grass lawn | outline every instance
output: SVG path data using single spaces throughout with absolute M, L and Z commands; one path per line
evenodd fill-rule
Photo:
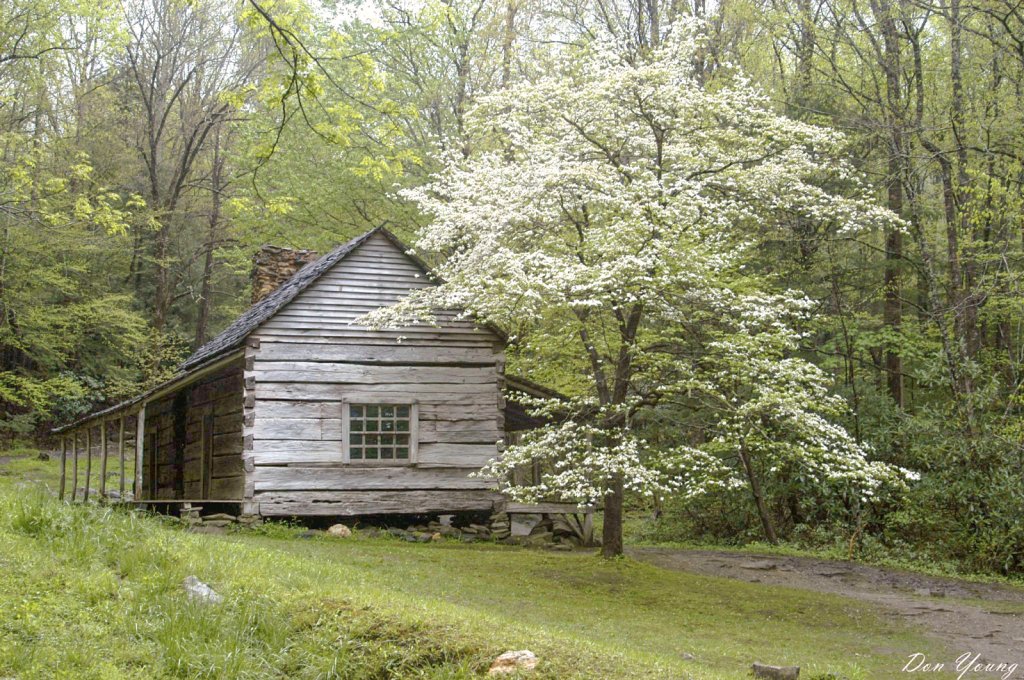
M 64 505 L 24 484 L 27 478 L 53 483 L 55 463 L 21 459 L 0 466 L 0 583 L 0 677 L 28 678 L 479 678 L 502 650 L 529 648 L 542 658 L 539 678 L 655 678 L 746 679 L 751 661 L 802 665 L 801 679 L 844 675 L 851 679 L 899 677 L 906 649 L 935 652 L 933 643 L 863 604 L 839 597 L 670 572 L 629 560 L 606 562 L 591 553 L 558 553 L 514 547 L 450 543 L 412 544 L 390 539 L 297 539 L 289 528 L 272 527 L 220 537 L 190 534 L 159 520 L 109 508 Z M 226 597 L 222 605 L 196 605 L 184 597 L 179 583 L 193 573 Z

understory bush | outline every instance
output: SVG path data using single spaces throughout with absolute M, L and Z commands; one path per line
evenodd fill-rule
M 895 563 L 926 562 L 947 571 L 1015 577 L 1024 576 L 1024 423 L 1017 413 L 1022 398 L 1005 396 L 996 377 L 983 383 L 979 377 L 972 402 L 956 408 L 943 399 L 919 400 L 910 411 L 899 411 L 878 387 L 861 387 L 858 396 L 845 395 L 858 410 L 849 412 L 843 425 L 869 446 L 872 459 L 913 471 L 918 478 L 909 482 L 905 490 L 858 499 L 821 483 L 797 467 L 755 466 L 770 517 L 780 541 L 788 545 L 831 555 Z M 739 487 L 709 488 L 702 493 L 669 496 L 660 501 L 632 498 L 633 521 L 630 529 L 632 540 L 734 546 L 766 541 L 749 483 Z M 644 423 L 649 437 L 664 446 L 703 435 L 702 422 L 694 415 L 666 407 L 653 422 Z
M 926 561 L 933 564 L 950 564 L 962 572 L 1018 577 L 1024 574 L 1024 458 L 1018 449 L 992 438 L 973 447 L 937 431 L 932 438 L 920 435 L 901 457 L 915 460 L 911 466 L 921 470 L 921 479 L 910 486 L 906 493 L 889 502 L 860 508 L 857 515 L 841 502 L 829 509 L 819 496 L 803 493 L 798 483 L 764 487 L 780 541 L 794 547 L 832 554 L 843 559 L 850 557 L 878 561 Z M 648 500 L 634 499 L 630 536 L 631 540 L 654 543 L 678 542 L 740 547 L 765 540 L 748 488 L 714 491 L 692 498 L 667 498 L 656 506 Z

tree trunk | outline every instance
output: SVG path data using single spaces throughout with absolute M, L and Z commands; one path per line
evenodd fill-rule
M 661 45 L 660 13 L 660 9 L 658 4 L 658 0 L 647 0 L 647 6 L 650 22 L 650 44 L 653 49 Z
M 949 299 L 954 315 L 954 331 L 950 335 L 946 314 L 947 308 L 943 306 L 939 297 L 936 260 L 923 225 L 924 220 L 919 191 L 914 183 L 909 181 L 904 186 L 910 201 L 911 234 L 917 245 L 921 266 L 918 272 L 921 292 L 927 296 L 927 313 L 938 330 L 950 381 L 950 389 L 958 408 L 965 418 L 964 434 L 969 441 L 973 438 L 973 407 L 969 396 L 971 385 L 965 374 L 967 370 L 964 343 L 960 342 L 956 319 L 961 293 L 961 277 L 956 219 L 956 205 L 952 176 L 952 164 L 942 149 L 925 134 L 923 123 L 925 93 L 922 51 L 917 34 L 911 36 L 915 89 L 917 94 L 915 127 L 919 141 L 939 165 L 947 240 L 947 259 L 949 267 Z
M 903 240 L 901 232 L 890 228 L 886 233 L 886 247 L 884 280 L 885 294 L 883 323 L 896 334 L 900 332 L 902 321 L 902 302 L 901 267 Z M 890 344 L 886 350 L 885 361 L 888 390 L 898 409 L 904 409 L 903 362 L 899 347 L 894 347 Z M 889 206 L 895 212 L 902 208 L 901 181 L 898 176 L 890 179 Z M 891 168 L 899 163 L 889 163 Z
M 964 97 L 962 79 L 962 26 L 960 12 L 960 0 L 950 0 L 950 40 L 951 124 L 953 141 L 955 145 L 956 171 L 955 187 L 952 169 L 948 171 L 947 231 L 949 242 L 950 275 L 955 293 L 951 298 L 954 315 L 954 327 L 957 341 L 964 364 L 961 373 L 963 394 L 970 395 L 974 390 L 973 378 L 966 364 L 976 357 L 978 346 L 978 298 L 973 289 L 976 278 L 976 265 L 968 205 L 970 198 L 970 180 L 967 169 L 967 150 L 962 139 L 965 127 Z M 965 248 L 961 241 L 964 237 L 969 241 Z
M 515 0 L 509 0 L 506 6 L 505 21 L 502 49 L 502 89 L 506 89 L 510 86 L 511 80 L 511 74 L 512 54 L 516 35 L 515 32 L 515 19 L 517 11 Z
M 902 233 L 895 229 L 887 229 L 885 237 L 886 252 L 885 256 L 884 287 L 885 292 L 883 322 L 893 333 L 899 334 L 902 323 L 902 296 L 901 263 L 903 255 L 903 240 Z M 886 349 L 885 360 L 888 391 L 898 409 L 904 409 L 903 363 L 900 348 L 890 343 Z M 889 208 L 898 214 L 902 209 L 902 179 L 897 175 L 890 177 L 889 198 Z M 894 159 L 890 161 L 890 172 L 899 172 L 899 161 Z
M 155 253 L 156 267 L 156 280 L 155 303 L 153 327 L 158 333 L 162 333 L 166 325 L 167 317 L 170 306 L 170 274 L 167 261 L 169 253 L 170 227 L 166 222 L 162 222 L 157 232 Z
M 751 486 L 752 492 L 755 502 L 765 533 L 767 540 L 773 545 L 778 545 L 778 541 L 762 492 L 759 479 L 746 453 L 745 444 L 741 444 L 739 455 Z
M 213 261 L 214 240 L 216 236 L 215 223 L 211 218 L 210 230 L 205 248 L 205 256 L 204 267 L 195 336 L 193 346 L 193 351 L 197 350 L 206 343 L 208 323 L 211 304 Z
M 903 211 L 904 142 L 900 52 L 900 38 L 891 3 L 884 1 L 872 4 L 873 13 L 878 20 L 882 34 L 884 50 L 881 55 L 881 65 L 885 74 L 886 88 L 886 107 L 884 118 L 889 133 L 887 205 L 890 210 L 900 216 Z M 885 231 L 885 263 L 883 277 L 884 305 L 883 312 L 883 325 L 895 334 L 899 334 L 902 322 L 902 284 L 901 267 L 903 255 L 903 237 L 899 230 L 890 228 Z M 903 365 L 900 349 L 889 342 L 886 347 L 884 360 L 887 386 L 890 395 L 898 408 L 904 408 L 903 381 Z
M 813 83 L 813 61 L 815 42 L 814 27 L 810 0 L 797 0 L 797 10 L 800 18 L 799 23 L 799 33 L 795 48 L 796 61 L 792 93 L 788 107 L 790 117 L 800 119 L 804 118 L 808 109 L 809 100 Z
M 966 359 L 971 360 L 976 357 L 980 344 L 978 337 L 978 296 L 974 288 L 977 277 L 976 246 L 968 206 L 970 196 L 967 151 L 964 140 L 966 123 L 962 76 L 962 30 L 960 0 L 950 0 L 950 39 L 951 123 L 956 151 L 957 174 L 955 200 L 956 210 L 953 228 L 967 243 L 962 252 L 963 285 L 960 300 L 955 302 L 956 323 Z M 973 381 L 965 371 L 967 393 L 973 392 Z
M 608 560 L 623 554 L 623 539 L 622 535 L 623 523 L 623 481 L 621 476 L 616 475 L 612 482 L 612 492 L 605 497 L 604 520 L 602 535 L 602 556 Z
M 210 310 L 212 305 L 213 252 L 216 247 L 222 187 L 221 177 L 223 162 L 219 153 L 220 135 L 218 130 L 217 136 L 213 149 L 213 155 L 211 181 L 211 209 L 207 242 L 205 246 L 205 257 L 200 300 L 193 351 L 197 350 L 206 342 Z

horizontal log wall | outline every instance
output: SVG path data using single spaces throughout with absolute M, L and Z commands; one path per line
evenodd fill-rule
M 490 510 L 502 503 L 502 495 L 493 491 L 408 490 L 404 491 L 361 491 L 266 493 L 260 495 L 260 512 L 268 516 L 335 515 L 348 516 L 401 513 L 442 513 L 456 511 Z
M 183 438 L 179 438 L 175 418 L 175 394 L 147 406 L 145 459 L 143 488 L 147 490 L 144 498 L 153 499 L 150 489 L 151 456 L 157 456 L 157 499 L 203 499 L 203 427 L 207 417 L 212 417 L 212 432 L 209 493 L 208 500 L 240 500 L 244 490 L 242 423 L 243 361 L 238 362 L 185 387 Z M 154 436 L 158 445 L 155 452 L 147 450 Z
M 350 322 L 369 311 L 393 303 L 413 289 L 431 285 L 422 270 L 382 235 L 369 239 L 250 335 L 246 358 L 245 440 L 246 496 L 265 515 L 346 515 L 403 512 L 415 513 L 485 509 L 500 500 L 491 480 L 469 476 L 497 455 L 497 443 L 504 433 L 501 385 L 504 360 L 503 347 L 497 335 L 442 314 L 437 325 L 418 325 L 395 331 L 372 331 Z M 342 435 L 343 401 L 382 401 L 419 404 L 418 463 L 414 466 L 344 465 Z

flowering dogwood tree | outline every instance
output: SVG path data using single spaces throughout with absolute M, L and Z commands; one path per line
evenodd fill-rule
M 543 471 L 539 484 L 504 488 L 517 500 L 554 499 L 604 505 L 603 554 L 620 554 L 622 500 L 626 490 L 644 494 L 695 493 L 714 485 L 750 485 L 770 538 L 774 538 L 754 469 L 793 460 L 825 480 L 852 482 L 865 493 L 900 478 L 899 471 L 868 460 L 866 449 L 830 420 L 843 405 L 828 393 L 825 374 L 791 354 L 799 337 L 786 323 L 803 306 L 799 295 L 767 296 L 743 272 L 750 234 L 797 218 L 828 223 L 837 231 L 856 232 L 894 221 L 894 216 L 870 202 L 855 173 L 841 160 L 838 134 L 772 114 L 764 97 L 740 76 L 704 89 L 691 72 L 697 46 L 696 31 L 681 30 L 642 61 L 627 59 L 610 45 L 596 44 L 566 60 L 559 74 L 482 99 L 469 120 L 486 153 L 467 159 L 452 157 L 432 184 L 408 193 L 433 219 L 420 235 L 416 249 L 441 255 L 438 286 L 419 290 L 397 305 L 369 315 L 368 322 L 382 327 L 432 318 L 432 310 L 447 307 L 507 329 L 515 342 L 526 345 L 554 335 L 587 366 L 589 392 L 566 402 L 533 404 L 554 415 L 550 425 L 528 433 L 483 472 L 505 481 L 514 467 L 540 459 Z M 645 409 L 683 395 L 701 400 L 714 414 L 715 432 L 705 445 L 652 450 L 634 424 Z

